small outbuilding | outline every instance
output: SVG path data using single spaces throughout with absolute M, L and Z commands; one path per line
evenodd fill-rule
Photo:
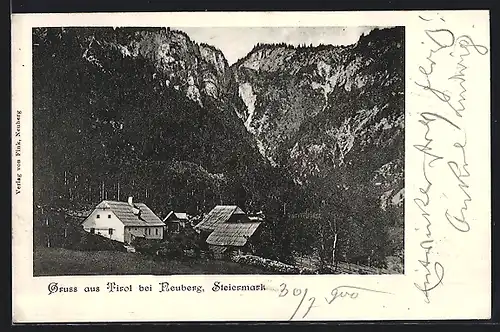
M 182 212 L 177 212 L 171 211 L 163 220 L 166 226 L 166 232 L 171 233 L 178 233 L 188 225 L 189 225 L 189 220 L 187 214 Z

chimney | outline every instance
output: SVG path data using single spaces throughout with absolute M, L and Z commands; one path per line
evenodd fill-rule
M 134 197 L 130 196 L 128 198 L 128 204 L 132 207 L 134 207 L 133 202 L 133 198 Z

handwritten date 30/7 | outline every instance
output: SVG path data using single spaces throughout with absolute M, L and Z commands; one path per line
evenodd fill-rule
M 357 299 L 361 292 L 371 292 L 389 294 L 393 294 L 388 292 L 355 286 L 346 286 L 348 285 L 334 287 L 328 296 L 324 297 L 324 303 L 321 299 L 319 302 L 315 296 L 308 296 L 308 288 L 294 288 L 291 291 L 284 282 L 280 286 L 280 290 L 279 297 L 287 297 L 291 296 L 299 298 L 299 302 L 289 320 L 293 320 L 296 316 L 300 309 L 304 308 L 303 312 L 302 319 L 306 318 L 310 312 L 312 308 L 319 307 L 321 303 L 329 305 L 335 301 L 340 299 L 353 300 Z M 305 304 L 304 301 L 308 301 Z
M 468 121 L 476 115 L 467 111 L 468 102 L 466 97 L 469 75 L 476 67 L 480 58 L 488 53 L 488 48 L 473 41 L 472 37 L 466 34 L 458 35 L 448 29 L 434 29 L 430 28 L 423 31 L 426 37 L 421 44 L 428 48 L 424 64 L 418 66 L 420 81 L 414 83 L 428 93 L 426 97 L 431 97 L 430 101 L 435 101 L 427 111 L 420 112 L 419 123 L 424 126 L 423 142 L 413 145 L 421 154 L 422 182 L 419 186 L 419 192 L 413 200 L 420 214 L 419 223 L 415 230 L 420 231 L 423 236 L 420 242 L 420 252 L 416 272 L 421 270 L 420 280 L 414 283 L 415 287 L 423 293 L 425 302 L 430 304 L 430 293 L 443 283 L 445 269 L 438 256 L 436 248 L 440 245 L 433 233 L 434 222 L 448 221 L 454 229 L 466 234 L 471 228 L 467 219 L 467 211 L 472 200 L 467 181 L 471 180 L 466 155 L 467 136 L 466 129 Z M 424 21 L 429 22 L 430 20 L 420 17 Z M 445 177 L 451 180 L 445 182 Z

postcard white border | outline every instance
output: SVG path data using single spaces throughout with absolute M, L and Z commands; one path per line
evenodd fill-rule
M 469 181 L 472 200 L 466 210 L 472 229 L 466 233 L 455 231 L 442 214 L 442 204 L 447 204 L 437 193 L 431 214 L 436 216 L 432 223 L 434 242 L 433 257 L 445 267 L 444 283 L 432 291 L 430 303 L 425 303 L 423 294 L 413 284 L 422 282 L 424 275 L 419 259 L 423 259 L 420 243 L 423 239 L 421 213 L 413 202 L 421 187 L 421 154 L 412 146 L 420 144 L 426 129 L 418 122 L 421 111 L 442 109 L 442 103 L 414 83 L 422 77 L 418 66 L 425 66 L 429 48 L 424 45 L 425 29 L 450 29 L 457 35 L 469 35 L 477 43 L 489 47 L 489 13 L 485 11 L 452 11 L 432 12 L 395 11 L 391 12 L 353 12 L 169 13 L 17 14 L 12 16 L 12 44 L 13 122 L 12 131 L 13 143 L 20 137 L 22 150 L 21 164 L 22 184 L 21 194 L 16 194 L 17 159 L 13 148 L 12 220 L 13 244 L 13 322 L 19 322 L 203 321 L 288 321 L 296 309 L 302 296 L 291 296 L 294 288 L 307 291 L 306 303 L 313 296 L 317 301 L 305 320 L 407 320 L 430 319 L 485 319 L 491 316 L 490 243 L 490 102 L 489 57 L 470 56 L 467 74 L 467 109 L 459 125 L 467 130 L 467 158 L 471 176 Z M 405 246 L 405 274 L 381 276 L 301 276 L 202 276 L 99 276 L 33 277 L 32 205 L 31 88 L 31 28 L 45 26 L 165 26 L 230 27 L 355 26 L 405 26 L 406 77 Z M 124 284 L 154 285 L 167 280 L 176 283 L 203 283 L 206 293 L 86 293 L 48 294 L 47 285 L 52 281 L 81 288 L 113 281 Z M 209 290 L 215 280 L 227 283 L 264 283 L 269 291 L 240 293 L 234 292 L 214 293 Z M 334 287 L 350 285 L 384 291 L 392 294 L 362 292 L 356 300 L 341 298 L 328 305 L 325 300 Z M 457 185 L 449 176 L 443 176 L 436 188 L 450 188 Z M 286 283 L 290 293 L 287 297 L 278 297 L 281 283 Z M 20 136 L 16 137 L 16 111 L 21 111 Z M 293 320 L 303 320 L 304 305 Z

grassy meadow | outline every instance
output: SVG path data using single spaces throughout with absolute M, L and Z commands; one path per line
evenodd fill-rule
M 166 260 L 154 260 L 139 253 L 134 253 L 111 251 L 80 251 L 57 248 L 36 247 L 34 251 L 34 276 L 87 275 L 152 275 L 207 274 L 268 274 L 268 273 L 256 267 L 246 266 L 232 262 L 202 259 L 191 259 L 188 261 Z

